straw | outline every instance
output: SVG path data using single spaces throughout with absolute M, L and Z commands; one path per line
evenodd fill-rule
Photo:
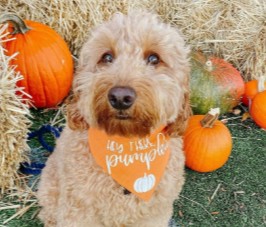
M 6 26 L 0 26 L 0 97 L 0 167 L 0 194 L 5 192 L 5 190 L 21 183 L 17 172 L 21 162 L 27 160 L 27 154 L 29 150 L 27 143 L 27 137 L 28 129 L 31 123 L 31 122 L 28 118 L 30 114 L 27 101 L 23 100 L 21 95 L 16 94 L 19 92 L 24 93 L 23 89 L 16 86 L 16 83 L 23 78 L 19 73 L 15 72 L 14 67 L 9 67 L 9 61 L 16 56 L 16 54 L 10 57 L 5 56 L 6 51 L 3 47 L 3 43 L 7 40 Z

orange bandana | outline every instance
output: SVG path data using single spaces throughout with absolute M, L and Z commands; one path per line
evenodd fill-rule
M 120 136 L 110 136 L 105 133 L 105 131 L 94 128 L 89 128 L 89 144 L 90 150 L 94 157 L 98 165 L 102 167 L 105 172 L 112 176 L 113 179 L 125 188 L 136 195 L 140 198 L 146 201 L 150 199 L 164 172 L 169 158 L 170 151 L 168 147 L 168 142 L 169 138 L 163 131 L 164 127 L 162 126 L 155 130 L 149 137 L 139 138 L 128 138 Z

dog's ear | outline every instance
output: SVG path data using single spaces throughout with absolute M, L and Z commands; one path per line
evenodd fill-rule
M 192 114 L 192 112 L 190 104 L 189 92 L 187 91 L 184 95 L 183 103 L 182 104 L 182 108 L 180 112 L 175 121 L 167 125 L 167 132 L 170 137 L 179 137 L 183 135 L 186 129 L 188 120 L 189 118 Z
M 67 123 L 70 129 L 75 130 L 85 130 L 89 129 L 89 125 L 88 124 L 81 115 L 77 105 L 79 99 L 79 95 L 71 95 L 73 96 L 69 96 L 66 101 L 66 109 Z

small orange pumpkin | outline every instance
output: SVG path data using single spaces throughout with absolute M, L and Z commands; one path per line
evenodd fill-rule
M 32 96 L 33 105 L 40 108 L 43 107 L 52 107 L 60 103 L 65 98 L 69 91 L 72 83 L 73 75 L 73 62 L 71 54 L 65 41 L 51 28 L 43 24 L 34 21 L 24 20 L 13 14 L 4 14 L 0 19 L 0 23 L 10 22 L 8 30 L 12 33 L 7 39 L 15 38 L 11 40 L 7 40 L 4 44 L 4 48 L 7 50 L 6 55 L 10 56 L 17 52 L 19 53 L 16 57 L 11 59 L 10 64 L 16 66 L 15 70 L 19 71 L 25 79 L 18 81 L 17 86 L 26 88 L 24 91 Z
M 266 87 L 264 81 L 265 77 L 260 77 L 259 81 L 258 92 L 253 99 L 251 105 L 250 110 L 250 114 L 257 125 L 264 129 L 266 129 Z
M 250 101 L 252 100 L 257 93 L 258 92 L 257 88 L 258 84 L 258 81 L 256 80 L 252 80 L 245 83 L 245 92 L 242 98 L 242 103 L 247 106 L 249 106 Z
M 229 157 L 231 153 L 232 147 L 232 139 L 230 131 L 228 129 L 221 121 L 217 120 L 220 111 L 218 107 L 210 110 L 206 115 L 195 115 L 190 117 L 186 131 L 184 135 L 184 148 L 186 160 L 186 166 L 193 170 L 200 172 L 208 172 L 213 171 L 221 167 L 225 164 Z
M 242 99 L 243 104 L 247 106 L 250 106 L 252 100 L 258 92 L 258 80 L 252 80 L 245 83 L 245 91 L 243 96 Z M 266 87 L 266 80 L 264 83 Z

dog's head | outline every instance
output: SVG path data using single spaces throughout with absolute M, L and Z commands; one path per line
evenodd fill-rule
M 117 134 L 127 136 L 146 136 L 152 129 L 165 124 L 170 135 L 181 135 L 185 129 L 186 121 L 190 113 L 188 80 L 189 70 L 188 49 L 178 31 L 169 25 L 161 22 L 156 15 L 145 12 L 132 11 L 128 15 L 116 14 L 110 21 L 103 24 L 93 31 L 89 40 L 82 48 L 77 73 L 74 79 L 73 87 L 74 97 L 68 108 L 69 112 L 68 124 L 73 129 L 85 129 L 90 126 L 102 128 L 109 134 Z

